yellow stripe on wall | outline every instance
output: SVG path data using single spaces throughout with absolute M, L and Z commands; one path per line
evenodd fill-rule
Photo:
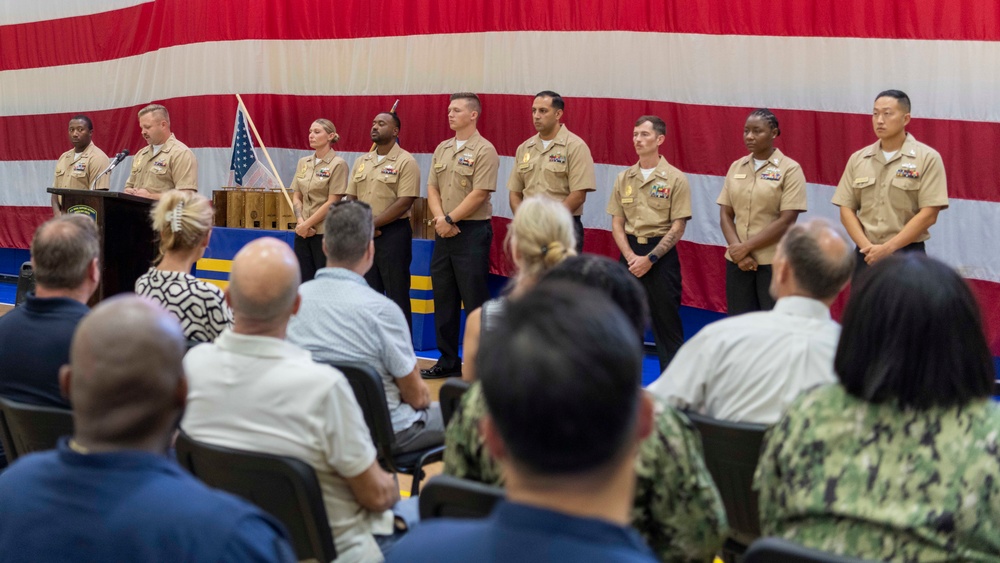
M 199 278 L 199 280 L 216 286 L 225 291 L 228 287 L 229 283 L 227 280 L 223 280 L 209 279 Z
M 432 299 L 415 299 L 411 298 L 411 305 L 412 313 L 417 314 L 430 314 L 434 313 L 434 303 Z
M 203 258 L 197 261 L 196 268 L 200 270 L 218 272 L 223 272 L 227 273 L 231 272 L 232 260 L 211 259 Z
M 416 290 L 432 290 L 431 278 L 430 276 L 411 275 L 411 289 Z

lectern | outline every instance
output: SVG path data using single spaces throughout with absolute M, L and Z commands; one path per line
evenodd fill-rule
M 101 245 L 101 279 L 100 286 L 91 300 L 91 304 L 116 294 L 134 291 L 135 280 L 149 269 L 157 251 L 149 216 L 153 200 L 118 192 L 53 188 L 49 188 L 47 192 L 61 196 L 63 213 L 79 213 L 88 215 L 94 219 L 99 229 Z

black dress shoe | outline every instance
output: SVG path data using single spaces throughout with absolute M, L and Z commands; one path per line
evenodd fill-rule
M 436 364 L 430 368 L 424 369 L 420 371 L 422 379 L 438 379 L 461 375 L 461 367 L 449 368 L 445 368 L 437 364 Z

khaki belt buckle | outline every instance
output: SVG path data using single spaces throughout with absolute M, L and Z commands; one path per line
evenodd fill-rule
M 638 243 L 641 244 L 647 244 L 650 242 L 649 241 L 648 237 L 641 237 L 637 236 L 636 238 Z

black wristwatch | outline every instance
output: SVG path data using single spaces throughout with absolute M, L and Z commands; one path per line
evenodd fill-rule
M 447 224 L 452 225 L 454 225 L 454 222 L 450 215 L 446 214 L 444 217 L 445 220 Z
M 658 260 L 659 258 L 660 257 L 652 253 L 651 253 L 647 255 L 647 257 L 651 264 L 655 264 Z

